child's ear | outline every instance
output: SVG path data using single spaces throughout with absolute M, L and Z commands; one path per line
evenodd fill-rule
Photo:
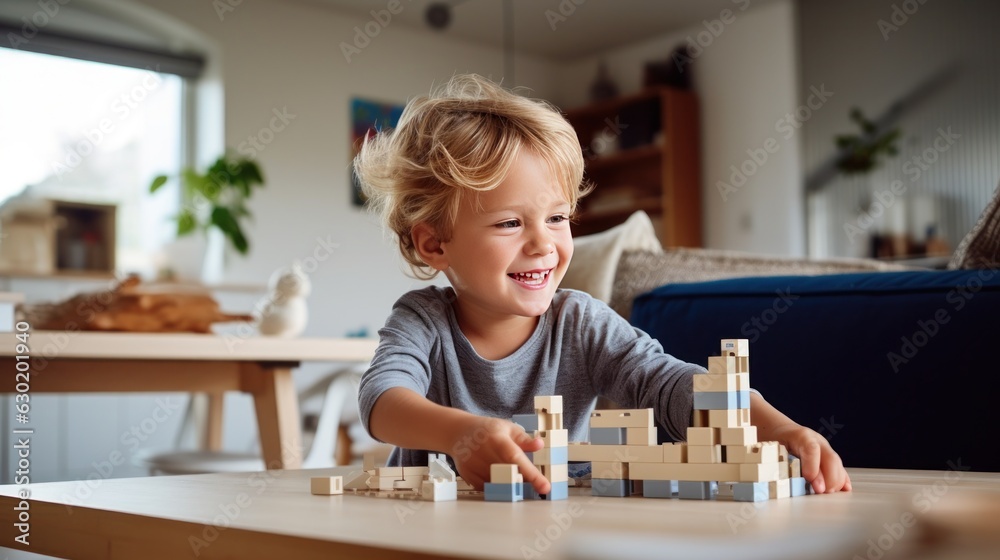
M 442 243 L 433 227 L 426 223 L 422 222 L 414 226 L 411 233 L 411 237 L 415 248 L 422 261 L 434 269 L 443 271 L 448 268 L 447 259 L 442 248 Z

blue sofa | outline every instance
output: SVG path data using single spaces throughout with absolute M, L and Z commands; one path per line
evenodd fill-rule
M 1000 270 L 872 272 L 815 276 L 770 276 L 667 285 L 636 297 L 630 321 L 662 343 L 667 352 L 685 360 L 705 365 L 709 355 L 718 355 L 720 338 L 749 338 L 751 383 L 770 402 L 794 419 L 826 436 L 848 466 L 919 469 L 946 469 L 959 465 L 978 471 L 1000 472 L 1000 373 L 1000 330 L 990 326 L 1000 318 Z

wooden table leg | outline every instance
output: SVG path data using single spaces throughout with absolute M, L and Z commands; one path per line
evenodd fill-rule
M 220 451 L 222 448 L 223 424 L 224 398 L 224 393 L 210 393 L 208 396 L 208 408 L 204 428 L 202 445 L 202 449 L 213 451 Z
M 247 364 L 243 372 L 244 390 L 253 394 L 261 442 L 261 447 L 267 469 L 301 469 L 302 457 L 300 423 L 297 398 L 290 367 L 252 364 Z

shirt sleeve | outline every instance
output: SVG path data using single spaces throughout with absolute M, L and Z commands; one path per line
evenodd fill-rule
M 666 353 L 660 343 L 641 330 L 634 327 L 602 302 L 591 300 L 586 307 L 584 325 L 587 325 L 588 356 L 593 384 L 597 392 L 628 408 L 652 408 L 657 422 L 677 441 L 686 440 L 686 428 L 690 425 L 693 407 L 693 375 L 705 372 L 703 367 L 680 360 Z
M 430 388 L 432 370 L 430 357 L 434 346 L 439 339 L 426 313 L 404 301 L 405 297 L 396 303 L 384 327 L 379 330 L 380 340 L 369 368 L 362 376 L 359 389 L 359 414 L 364 427 L 371 436 L 369 419 L 376 400 L 387 390 L 394 387 L 403 387 L 425 396 Z

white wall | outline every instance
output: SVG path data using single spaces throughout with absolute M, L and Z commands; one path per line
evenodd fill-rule
M 787 138 L 774 127 L 800 104 L 796 37 L 795 4 L 790 0 L 761 3 L 734 0 L 729 24 L 718 21 L 703 24 L 559 67 L 557 101 L 567 108 L 585 103 L 588 87 L 595 77 L 598 60 L 607 60 L 612 76 L 624 94 L 640 89 L 644 62 L 666 59 L 675 47 L 702 34 L 703 51 L 685 68 L 692 68 L 701 105 L 702 195 L 705 245 L 709 247 L 799 256 L 805 251 L 801 182 L 801 155 L 799 130 Z M 740 167 L 749 157 L 747 149 L 760 149 L 772 137 L 779 147 L 736 192 L 721 197 L 717 182 L 729 182 L 731 164 Z M 709 35 L 711 27 L 722 31 Z

